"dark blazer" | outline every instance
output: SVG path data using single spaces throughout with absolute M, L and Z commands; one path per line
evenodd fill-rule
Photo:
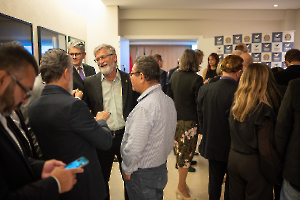
M 238 85 L 231 80 L 227 79 L 220 79 L 218 82 L 210 83 L 205 85 L 200 88 L 197 100 L 197 106 L 198 116 L 199 120 L 200 132 L 203 136 L 199 149 L 200 154 L 207 159 L 215 160 L 224 162 L 228 162 L 228 158 L 230 147 L 230 133 L 228 117 L 229 117 L 229 113 L 233 100 L 234 94 L 237 89 Z
M 102 87 L 101 74 L 100 72 L 95 75 L 84 79 L 84 94 L 83 99 L 87 104 L 90 109 L 94 115 L 95 117 L 97 113 L 98 112 L 103 111 L 103 100 Z M 127 117 L 136 104 L 137 102 L 136 100 L 138 96 L 138 93 L 134 92 L 132 88 L 131 82 L 128 74 L 124 72 L 120 71 L 119 72 L 121 77 L 122 91 L 123 114 L 123 115 L 125 122 L 127 118 Z
M 72 96 L 65 90 L 58 86 L 45 86 L 40 97 L 29 106 L 29 117 L 31 126 L 38 140 L 45 159 L 55 159 L 60 160 L 67 164 L 82 156 L 86 157 L 89 161 L 88 165 L 84 167 L 84 174 L 77 174 L 77 183 L 71 191 L 61 195 L 61 199 L 96 200 L 104 199 L 107 195 L 106 192 L 100 164 L 96 152 L 96 148 L 105 150 L 110 148 L 112 141 L 111 134 L 105 121 L 100 119 L 96 122 L 85 102 L 77 99 Z
M 59 198 L 58 187 L 57 183 L 55 179 L 51 177 L 41 180 L 41 173 L 44 165 L 44 161 L 38 161 L 31 158 L 27 158 L 26 152 L 23 147 L 24 156 L 21 152 L 18 146 L 5 129 L 0 122 L 0 200 L 26 200 L 30 199 L 43 200 L 55 200 Z M 22 146 L 22 144 L 17 134 L 15 132 L 14 134 Z M 8 123 L 8 127 L 14 132 L 14 129 Z
M 289 81 L 298 78 L 300 78 L 300 65 L 291 65 L 284 70 L 274 73 L 274 77 L 277 83 L 277 84 L 282 85 L 288 85 Z
M 284 163 L 283 172 L 283 178 L 289 182 L 299 187 L 300 187 L 300 86 L 300 79 L 297 79 L 290 81 L 286 92 L 281 104 L 278 115 L 276 123 L 275 132 L 275 147 Z
M 167 77 L 167 72 L 161 69 L 160 70 L 160 84 L 162 88 L 162 90 L 166 95 L 167 91 L 166 81 Z
M 167 75 L 167 80 L 166 80 L 168 85 L 168 82 L 169 84 L 172 74 L 180 67 L 178 66 L 174 68 L 169 70 L 168 74 Z
M 76 90 L 74 89 L 78 89 L 82 91 L 83 91 L 84 87 L 83 85 L 83 81 L 77 71 L 73 65 L 73 89 Z M 84 64 L 83 63 L 84 74 L 85 72 L 85 77 L 91 76 L 95 74 L 96 74 L 94 67 Z
M 168 96 L 170 96 L 174 101 L 177 113 L 177 120 L 192 121 L 197 121 L 197 113 L 196 106 L 197 108 L 196 100 L 196 96 L 197 98 L 199 88 L 203 85 L 203 78 L 195 73 L 193 72 L 181 71 L 177 71 L 173 73 L 173 74 L 168 85 Z

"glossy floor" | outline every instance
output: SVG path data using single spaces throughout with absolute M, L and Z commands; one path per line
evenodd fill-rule
M 208 161 L 199 155 L 196 155 L 193 160 L 197 160 L 197 164 L 193 166 L 195 167 L 197 172 L 189 173 L 187 177 L 187 183 L 191 191 L 191 195 L 198 200 L 208 200 Z M 167 162 L 168 170 L 168 183 L 164 191 L 164 200 L 176 200 L 175 190 L 177 186 L 178 182 L 178 171 L 175 167 L 176 158 L 172 152 L 168 158 L 168 164 Z M 111 200 L 124 200 L 123 186 L 123 182 L 120 176 L 118 163 L 114 163 L 111 177 L 110 186 Z M 183 198 L 178 196 L 179 200 Z

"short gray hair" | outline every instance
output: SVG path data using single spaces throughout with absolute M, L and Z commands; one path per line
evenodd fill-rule
M 85 52 L 85 43 L 84 42 L 79 40 L 75 40 L 75 41 L 70 42 L 68 50 L 69 49 L 73 47 L 74 47 L 78 49 L 83 53 Z
M 104 49 L 106 49 L 107 50 L 109 54 L 115 54 L 116 52 L 114 47 L 110 45 L 106 44 L 102 44 L 98 46 L 94 49 L 94 56 L 96 56 L 96 54 L 99 50 Z
M 42 78 L 44 82 L 48 83 L 59 80 L 64 72 L 66 68 L 72 69 L 72 61 L 71 57 L 67 54 L 67 52 L 61 49 L 49 49 L 44 55 L 41 60 L 40 66 L 40 70 Z
M 141 56 L 137 58 L 135 64 L 135 68 L 136 72 L 140 72 L 144 74 L 146 81 L 151 82 L 159 82 L 160 80 L 160 68 L 157 61 L 156 60 L 153 56 Z

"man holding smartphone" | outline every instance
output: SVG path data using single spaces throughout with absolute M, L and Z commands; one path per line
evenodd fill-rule
M 111 133 L 106 122 L 111 115 L 105 111 L 97 113 L 95 118 L 91 113 L 85 102 L 73 97 L 72 95 L 73 85 L 73 71 L 71 58 L 64 50 L 58 49 L 51 49 L 44 54 L 41 60 L 40 69 L 42 78 L 46 85 L 42 92 L 41 96 L 30 105 L 29 110 L 29 120 L 32 128 L 35 133 L 44 156 L 46 159 L 51 158 L 59 159 L 66 163 L 70 163 L 82 156 L 86 157 L 90 163 L 84 167 L 85 173 L 77 176 L 78 181 L 73 190 L 65 194 L 61 195 L 61 199 L 68 200 L 103 200 L 107 195 L 103 178 L 101 171 L 101 167 L 97 157 L 96 148 L 105 150 L 111 148 L 112 138 Z
M 11 125 L 7 123 L 7 119 L 13 111 L 19 108 L 22 103 L 26 103 L 29 97 L 28 92 L 32 89 L 35 78 L 38 73 L 38 66 L 33 56 L 21 46 L 14 44 L 5 44 L 0 47 L 0 164 L 0 199 L 22 199 L 51 200 L 59 200 L 59 194 L 71 190 L 76 181 L 76 174 L 84 172 L 82 168 L 70 169 L 64 169 L 65 163 L 55 160 L 42 161 L 29 158 L 23 145 L 16 131 Z

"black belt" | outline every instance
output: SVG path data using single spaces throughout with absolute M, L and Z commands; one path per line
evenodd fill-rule
M 123 134 L 125 130 L 125 126 L 124 128 L 118 130 L 112 131 L 111 129 L 112 137 L 113 138 L 115 138 L 115 135 L 119 134 Z

